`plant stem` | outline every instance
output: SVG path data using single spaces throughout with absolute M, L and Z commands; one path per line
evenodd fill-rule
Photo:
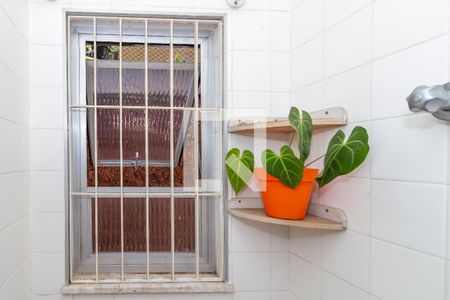
M 291 139 L 289 145 L 290 148 L 291 146 L 295 135 L 293 134 L 292 133 Z
M 305 167 L 307 167 L 317 161 L 324 157 L 326 154 L 324 154 L 314 160 L 308 163 Z

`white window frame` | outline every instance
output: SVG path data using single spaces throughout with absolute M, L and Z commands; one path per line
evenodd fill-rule
M 208 250 L 208 244 L 213 242 L 212 236 L 205 231 L 201 231 L 202 226 L 196 225 L 196 233 L 202 232 L 201 238 L 199 237 L 201 244 L 200 248 L 196 236 L 196 251 L 195 255 L 196 263 L 196 276 L 193 278 L 184 278 L 175 274 L 174 268 L 180 268 L 192 261 L 191 254 L 186 254 L 185 257 L 177 255 L 177 260 L 181 263 L 174 265 L 173 262 L 174 249 L 172 249 L 172 259 L 168 253 L 152 253 L 153 261 L 148 262 L 148 266 L 154 271 L 158 271 L 158 266 L 167 264 L 172 260 L 172 270 L 169 282 L 177 281 L 223 281 L 225 277 L 225 258 L 224 220 L 221 221 L 222 229 L 222 250 L 221 266 L 216 266 L 217 270 L 212 270 L 210 265 L 214 266 L 216 262 L 214 258 L 218 255 Z M 80 186 L 85 187 L 79 193 L 72 190 L 73 181 L 69 178 L 69 207 L 72 208 L 71 196 L 75 196 L 91 198 L 94 192 L 96 196 L 101 193 L 114 193 L 116 196 L 120 194 L 124 201 L 128 197 L 132 197 L 150 195 L 155 195 L 154 198 L 158 197 L 167 196 L 167 192 L 171 189 L 175 197 L 182 196 L 186 189 L 184 191 L 173 188 L 161 188 L 155 189 L 149 188 L 149 194 L 146 194 L 146 188 L 133 188 L 129 187 L 115 188 L 87 187 L 86 168 L 87 163 L 86 161 L 87 147 L 86 142 L 80 142 L 73 152 L 69 146 L 69 168 L 78 169 L 76 176 L 79 176 Z M 85 45 L 87 41 L 93 40 L 93 36 L 89 36 L 89 34 L 70 34 L 68 38 L 69 42 L 68 69 L 69 94 L 76 91 L 75 96 L 82 101 L 79 106 L 86 106 L 86 78 L 85 61 L 82 59 L 85 55 Z M 74 222 L 72 209 L 70 209 L 69 224 L 70 230 L 70 282 L 75 282 L 73 275 L 73 261 L 79 259 L 83 267 L 91 268 L 95 265 L 96 271 L 95 282 L 99 282 L 98 271 L 98 253 L 92 252 L 92 240 L 88 237 L 83 246 L 80 257 L 76 257 L 73 248 L 73 238 Z M 200 45 L 202 50 L 201 60 L 201 73 L 203 78 L 211 78 L 208 75 L 208 57 L 209 41 L 205 38 L 198 38 L 196 43 Z M 121 252 L 122 260 L 121 264 L 122 270 L 122 275 L 119 281 L 123 282 L 127 280 L 124 276 L 124 257 L 127 262 L 141 266 L 141 262 L 146 260 L 146 253 L 125 253 Z M 85 236 L 90 237 L 92 228 L 91 219 L 91 211 L 90 201 L 82 201 L 87 204 L 82 208 L 83 212 L 79 230 L 87 230 L 89 233 Z M 199 195 L 199 191 L 197 186 L 195 199 L 197 210 L 200 212 L 202 217 L 201 224 L 208 224 L 208 216 L 215 213 L 214 208 L 210 205 L 207 207 L 202 206 L 198 200 Z M 222 210 L 218 217 L 223 217 L 224 213 L 223 204 L 223 186 L 219 186 L 220 190 L 213 190 L 213 192 L 202 191 L 201 195 L 218 197 Z M 76 136 L 81 141 L 86 141 L 86 128 L 81 127 L 80 131 L 73 130 L 70 134 L 69 138 Z M 200 269 L 207 270 L 209 266 L 209 271 L 216 271 L 220 274 L 217 278 L 207 277 L 201 278 L 200 273 Z M 122 36 L 122 42 L 127 42 L 146 43 L 143 37 L 138 37 Z M 112 253 L 105 256 L 110 263 L 112 268 L 117 268 L 116 262 L 118 253 Z M 116 42 L 114 36 L 101 36 L 95 35 L 95 41 L 106 41 Z M 71 157 L 76 153 L 80 153 L 80 157 L 78 158 L 79 166 L 73 166 Z M 208 84 L 201 84 L 202 95 L 207 95 L 208 91 Z M 144 282 L 158 282 L 162 279 L 148 276 Z M 180 39 L 173 38 L 171 46 L 180 43 L 187 44 L 187 42 Z M 79 71 L 70 67 L 71 61 L 75 59 L 79 66 Z M 74 98 L 70 94 L 68 111 L 69 117 L 69 123 L 72 108 L 77 106 L 76 104 L 71 106 L 70 98 Z M 207 134 L 202 134 L 202 145 L 208 145 Z M 86 126 L 86 118 L 79 120 L 81 126 Z M 223 129 L 221 125 L 220 128 L 215 128 L 222 134 L 222 141 L 224 138 Z M 70 86 L 76 86 L 77 82 L 80 88 L 70 91 Z M 170 23 L 182 21 L 182 19 L 171 19 Z M 219 83 L 222 87 L 223 75 L 222 69 L 220 73 L 222 77 Z M 208 174 L 204 164 L 201 170 Z M 130 17 L 125 17 L 120 20 L 135 19 Z M 221 30 L 222 21 L 214 20 L 220 23 L 219 30 Z M 208 132 L 208 128 L 202 129 L 202 132 Z M 197 29 L 199 20 L 195 20 L 196 27 Z M 82 279 L 83 282 L 91 282 L 89 280 Z M 171 64 L 173 75 L 173 58 Z M 127 265 L 127 272 L 131 272 L 132 268 L 128 269 Z M 214 97 L 205 97 L 206 100 Z M 113 278 L 112 283 L 118 280 Z M 146 20 L 151 20 L 154 18 L 146 18 Z M 71 28 L 69 20 L 68 28 Z M 80 51 L 72 51 L 77 48 Z M 186 191 L 191 194 L 194 191 Z M 173 24 L 171 29 L 173 35 Z M 97 19 L 102 17 L 92 17 Z M 207 153 L 207 151 L 202 151 L 202 153 Z M 214 249 L 209 246 L 209 250 Z M 68 127 L 71 128 L 71 122 Z M 221 42 L 220 47 L 224 44 Z M 157 18 L 154 20 L 161 20 Z

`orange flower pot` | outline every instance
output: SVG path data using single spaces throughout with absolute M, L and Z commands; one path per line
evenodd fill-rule
M 284 185 L 279 179 L 270 175 L 262 168 L 256 168 L 255 171 L 256 178 L 258 179 L 264 206 L 265 213 L 269 216 L 274 218 L 300 220 L 305 218 L 308 210 L 311 196 L 317 175 L 318 175 L 319 170 L 306 168 L 302 179 L 299 185 L 293 189 Z

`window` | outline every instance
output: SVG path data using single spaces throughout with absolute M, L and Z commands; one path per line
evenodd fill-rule
M 222 21 L 209 19 L 168 19 L 158 18 L 69 15 L 68 20 L 68 147 L 70 258 L 70 283 L 113 282 L 169 282 L 224 281 L 224 235 L 222 163 L 223 159 L 221 112 L 222 100 Z

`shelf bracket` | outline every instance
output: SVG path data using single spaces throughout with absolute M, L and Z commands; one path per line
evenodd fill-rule
M 342 209 L 321 204 L 317 203 L 311 203 L 308 211 L 308 215 L 314 216 L 329 220 L 341 224 L 342 228 L 347 229 L 347 215 Z M 261 198 L 233 198 L 228 201 L 228 209 L 262 209 L 263 207 Z

